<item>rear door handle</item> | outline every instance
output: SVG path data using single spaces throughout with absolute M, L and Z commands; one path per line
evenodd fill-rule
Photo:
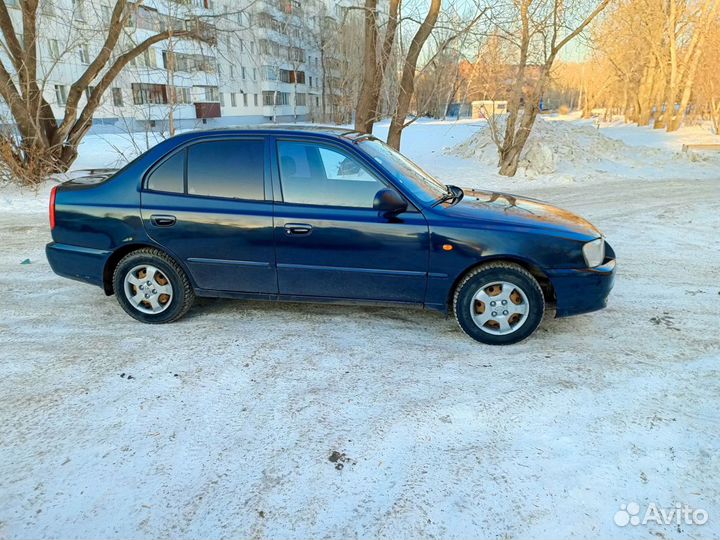
M 150 220 L 153 225 L 160 227 L 168 227 L 174 225 L 176 222 L 176 217 L 172 215 L 151 215 Z
M 310 234 L 312 230 L 312 226 L 308 224 L 296 223 L 287 223 L 284 227 L 286 235 L 306 235 Z

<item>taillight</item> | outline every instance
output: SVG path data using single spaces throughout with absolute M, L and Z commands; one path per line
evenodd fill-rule
M 55 207 L 56 203 L 56 193 L 59 186 L 54 186 L 50 192 L 49 209 L 49 216 L 50 228 L 52 231 L 55 227 L 56 223 Z

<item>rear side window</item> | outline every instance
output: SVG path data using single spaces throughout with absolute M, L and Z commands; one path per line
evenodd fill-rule
M 180 193 L 184 193 L 184 175 L 185 151 L 183 150 L 175 154 L 165 161 L 152 172 L 148 178 L 147 185 L 148 189 L 156 191 Z
M 224 140 L 198 143 L 188 148 L 187 187 L 188 194 L 218 197 L 257 200 L 264 200 L 264 140 Z

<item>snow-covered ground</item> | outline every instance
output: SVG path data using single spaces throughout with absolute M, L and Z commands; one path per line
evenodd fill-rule
M 558 123 L 559 135 L 546 131 L 548 145 L 561 136 L 567 151 L 556 164 L 560 172 L 502 178 L 480 158 L 457 158 L 455 148 L 484 127 L 478 122 L 417 122 L 404 133 L 403 151 L 449 184 L 497 188 L 547 199 L 587 217 L 603 230 L 619 256 L 617 281 L 607 310 L 573 318 L 544 321 L 536 335 L 519 345 L 497 349 L 469 341 L 453 322 L 430 312 L 400 309 L 201 300 L 183 321 L 158 328 L 136 323 L 98 289 L 54 276 L 44 258 L 44 245 L 48 238 L 45 189 L 37 196 L 5 187 L 0 197 L 0 538 L 306 537 L 461 538 L 710 538 L 720 536 L 720 236 L 720 167 L 713 156 L 698 162 L 677 156 L 655 165 L 633 128 L 618 129 L 611 135 L 628 144 L 595 161 L 577 153 L 577 145 L 608 144 L 591 138 L 582 122 Z M 683 503 L 708 512 L 705 525 L 615 525 L 614 514 L 630 502 L 667 508 Z M 89 138 L 78 167 L 109 165 L 116 156 L 102 140 Z

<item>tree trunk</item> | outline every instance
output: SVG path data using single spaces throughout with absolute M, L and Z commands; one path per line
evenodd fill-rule
M 679 128 L 690 100 L 695 77 L 702 53 L 703 45 L 708 32 L 710 31 L 711 25 L 710 21 L 714 21 L 716 12 L 720 3 L 718 0 L 706 0 L 702 12 L 705 22 L 701 28 L 696 28 L 689 49 L 687 58 L 683 72 L 683 89 L 677 113 L 668 119 L 667 126 L 667 131 L 671 132 L 675 131 Z
M 499 173 L 504 176 L 513 176 L 516 174 L 522 151 L 528 139 L 538 113 L 539 109 L 536 103 L 526 105 L 524 113 L 520 126 L 515 135 L 512 145 L 508 147 L 506 151 L 502 152 L 500 158 L 500 168 Z
M 363 76 L 355 118 L 355 130 L 371 134 L 373 126 L 373 119 L 375 115 L 375 106 L 373 98 L 378 78 L 377 47 L 377 0 L 365 0 L 364 35 Z
M 418 29 L 411 43 L 404 63 L 396 109 L 389 128 L 387 144 L 399 151 L 402 131 L 405 126 L 405 122 L 414 92 L 414 85 L 418 58 L 425 43 L 433 30 L 438 17 L 441 5 L 441 0 L 432 0 L 428 13 Z
M 389 0 L 388 19 L 379 58 L 377 49 L 379 36 L 377 16 L 377 0 L 365 0 L 365 45 L 363 63 L 364 69 L 359 101 L 356 112 L 355 123 L 355 129 L 367 133 L 371 133 L 375 122 L 380 119 L 380 97 L 387 65 L 394 43 L 397 31 L 398 21 L 399 0 Z
M 668 41 L 668 53 L 669 69 L 665 92 L 665 111 L 657 115 L 653 126 L 654 130 L 663 128 L 671 122 L 675 115 L 675 102 L 677 97 L 678 81 L 677 38 L 677 7 L 676 0 L 668 0 L 669 8 L 667 15 L 667 26 L 666 33 Z

